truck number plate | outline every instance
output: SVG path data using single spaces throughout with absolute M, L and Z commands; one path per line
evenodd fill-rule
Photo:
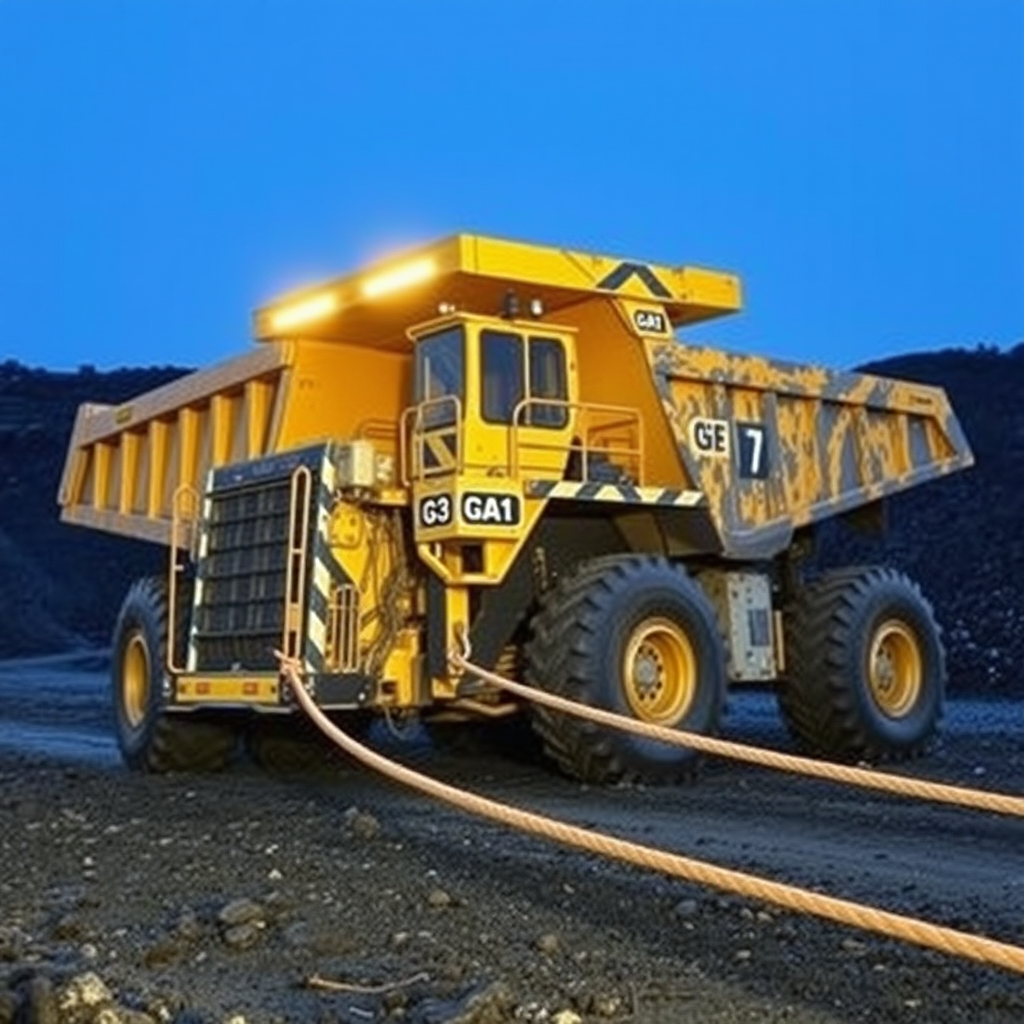
M 451 496 L 447 494 L 428 495 L 421 499 L 418 506 L 418 522 L 421 527 L 430 528 L 448 525 L 452 521 L 453 505 Z
M 475 492 L 464 492 L 459 499 L 459 514 L 462 522 L 471 525 L 515 526 L 519 524 L 522 518 L 521 501 L 518 495 Z M 432 494 L 420 499 L 417 508 L 417 519 L 419 527 L 428 529 L 447 526 L 453 523 L 455 504 L 450 494 Z
M 502 525 L 506 526 L 517 525 L 521 519 L 521 504 L 518 496 L 505 494 L 466 492 L 461 496 L 460 511 L 463 522 L 476 525 Z
M 689 422 L 689 439 L 691 448 L 703 457 L 718 458 L 731 458 L 734 451 L 738 477 L 748 479 L 767 479 L 771 470 L 767 440 L 768 436 L 766 426 L 759 422 L 731 422 L 723 419 L 695 418 Z M 735 449 L 733 445 L 733 427 L 735 431 Z

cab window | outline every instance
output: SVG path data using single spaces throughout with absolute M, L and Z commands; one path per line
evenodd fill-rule
M 530 402 L 519 412 L 519 425 L 561 429 L 568 423 L 568 409 L 564 404 L 568 397 L 565 352 L 563 344 L 556 338 L 532 336 L 525 342 L 519 333 L 484 329 L 480 335 L 481 367 L 481 413 L 484 420 L 492 423 L 511 424 L 517 408 L 526 397 Z
M 524 367 L 523 344 L 521 336 L 511 332 L 484 330 L 480 334 L 482 382 L 481 411 L 484 420 L 493 423 L 511 423 L 514 411 L 524 397 Z
M 463 400 L 465 388 L 464 330 L 460 324 L 421 338 L 416 345 L 415 370 L 415 403 L 430 402 L 447 397 Z M 456 418 L 456 402 L 438 402 L 424 411 L 424 427 L 431 428 L 453 425 Z
M 568 408 L 560 403 L 568 401 L 566 377 L 565 350 L 559 339 L 543 337 L 529 337 L 529 395 L 534 402 L 529 409 L 529 425 L 561 429 L 566 426 L 568 418 Z

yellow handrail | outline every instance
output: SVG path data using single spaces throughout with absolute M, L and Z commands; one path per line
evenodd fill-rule
M 408 486 L 412 481 L 453 473 L 460 474 L 463 470 L 463 446 L 462 441 L 463 419 L 462 401 L 456 395 L 444 395 L 433 399 L 429 399 L 408 408 L 402 414 L 400 441 L 401 478 L 404 486 Z M 454 439 L 453 465 L 441 463 L 428 469 L 424 463 L 424 448 L 433 440 L 443 442 L 448 436 Z M 444 416 L 442 426 L 430 429 L 426 423 L 430 413 L 434 413 L 451 407 L 451 414 Z
M 638 485 L 643 483 L 644 467 L 644 432 L 641 413 L 633 408 L 608 404 L 573 402 L 557 399 L 524 398 L 514 407 L 509 442 L 509 474 L 518 478 L 521 470 L 521 454 L 523 450 L 581 452 L 584 480 L 592 453 L 599 451 L 601 455 L 622 460 L 635 471 L 632 475 Z M 579 439 L 566 443 L 555 435 L 550 441 L 533 438 L 524 439 L 520 432 L 525 429 L 535 430 L 542 429 L 531 423 L 530 410 L 539 408 L 564 411 L 566 430 L 571 424 L 573 433 Z M 624 431 L 627 435 L 626 443 L 616 443 L 614 438 L 600 444 L 600 438 L 614 431 Z M 591 424 L 595 418 L 611 416 L 618 418 Z
M 298 658 L 302 635 L 302 624 L 306 593 L 309 540 L 310 507 L 312 498 L 312 473 L 307 466 L 299 466 L 292 473 L 290 483 L 288 548 L 285 567 L 285 600 L 282 643 L 285 651 L 293 658 Z
M 184 569 L 181 559 L 181 550 L 187 552 L 188 558 L 194 562 L 197 556 L 198 526 L 200 503 L 200 497 L 196 489 L 189 484 L 181 484 L 173 491 L 168 576 L 168 613 L 167 646 L 165 654 L 166 669 L 170 675 L 178 675 L 186 669 L 177 662 L 178 577 Z M 187 538 L 182 535 L 187 530 Z

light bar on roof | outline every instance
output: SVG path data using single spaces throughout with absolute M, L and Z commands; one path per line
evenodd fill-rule
M 337 296 L 332 292 L 323 292 L 283 307 L 271 314 L 270 321 L 272 329 L 276 332 L 288 330 L 315 320 L 322 319 L 337 311 L 339 304 Z
M 371 299 L 420 283 L 434 276 L 437 272 L 436 262 L 431 258 L 424 257 L 381 272 L 366 279 L 361 286 L 363 297 Z

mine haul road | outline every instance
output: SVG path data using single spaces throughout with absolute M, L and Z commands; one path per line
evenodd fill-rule
M 88 969 L 99 974 L 121 1002 L 165 1021 L 343 1021 L 467 1022 L 605 1020 L 726 1024 L 743 1021 L 1017 1024 L 1024 1020 L 1024 976 L 986 967 L 564 849 L 438 805 L 348 763 L 317 777 L 272 778 L 244 760 L 220 776 L 139 776 L 122 768 L 112 737 L 104 653 L 83 653 L 0 663 L 0 987 L 21 985 L 28 974 L 47 974 L 56 986 Z M 439 753 L 418 733 L 401 742 L 375 728 L 373 745 L 427 773 L 506 802 L 642 843 L 1024 946 L 1024 820 L 894 798 L 722 761 L 709 762 L 693 784 L 669 788 L 584 787 L 533 764 Z M 940 742 L 928 757 L 897 770 L 922 777 L 1019 794 L 1024 790 L 1024 704 L 956 698 L 949 705 Z M 770 693 L 747 692 L 732 696 L 724 735 L 746 742 L 791 751 Z M 381 991 L 321 991 L 303 983 L 313 975 Z

